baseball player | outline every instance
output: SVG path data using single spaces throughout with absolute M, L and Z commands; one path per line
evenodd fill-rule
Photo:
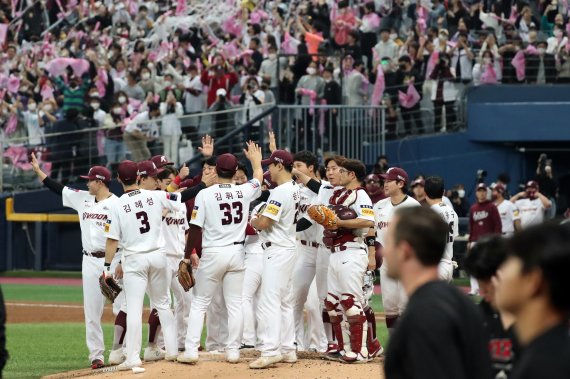
M 258 324 L 257 334 L 260 341 L 261 356 L 248 366 L 253 369 L 264 368 L 281 361 L 289 363 L 293 363 L 297 361 L 294 342 L 295 338 L 293 307 L 290 288 L 291 284 L 291 278 L 296 256 L 296 225 L 299 215 L 300 190 L 296 182 L 292 180 L 292 174 L 293 158 L 290 153 L 284 150 L 274 150 L 269 159 L 263 160 L 263 164 L 268 166 L 272 181 L 278 185 L 271 193 L 265 208 L 261 214 L 251 220 L 251 225 L 256 229 L 261 231 L 260 237 L 264 254 L 264 259 L 257 318 Z
M 174 316 L 170 308 L 170 299 L 168 295 L 168 274 L 166 268 L 165 241 L 162 237 L 162 218 L 164 210 L 179 211 L 183 202 L 196 195 L 206 184 L 202 184 L 188 189 L 179 194 L 138 189 L 137 180 L 141 174 L 154 178 L 164 169 L 157 169 L 154 164 L 145 172 L 139 171 L 136 163 L 131 161 L 122 161 L 118 168 L 118 179 L 122 183 L 125 193 L 115 202 L 110 210 L 105 229 L 107 235 L 104 277 L 110 276 L 110 264 L 121 240 L 123 251 L 122 259 L 124 291 L 126 295 L 127 319 L 126 344 L 126 360 L 118 366 L 120 370 L 127 370 L 141 365 L 140 355 L 142 324 L 141 318 L 145 291 L 147 288 L 151 303 L 158 313 L 164 336 L 167 360 L 175 360 L 177 356 L 177 348 Z
M 313 281 L 315 280 L 318 294 L 317 305 L 323 303 L 320 307 L 308 306 L 316 311 L 317 315 L 308 312 L 311 339 L 319 344 L 314 347 L 319 351 L 324 351 L 326 347 L 320 346 L 320 342 L 327 339 L 322 324 L 322 313 L 324 309 L 324 301 L 327 293 L 327 280 L 330 252 L 318 250 L 322 243 L 323 226 L 313 222 L 310 226 L 297 234 L 297 244 L 298 256 L 292 275 L 292 291 L 296 329 L 297 350 L 302 351 L 307 349 L 308 339 L 305 335 L 303 312 L 304 305 L 308 302 L 308 295 Z M 317 180 L 316 174 L 318 167 L 317 157 L 309 151 L 302 151 L 293 155 L 293 173 L 301 173 L 313 180 Z M 299 210 L 300 217 L 311 220 L 306 214 L 308 206 L 317 202 L 317 194 L 311 190 L 299 179 L 298 182 L 300 187 L 301 195 Z M 327 182 L 321 181 L 321 185 L 331 185 Z
M 513 196 L 510 200 L 516 206 L 520 213 L 521 221 L 521 228 L 523 229 L 532 225 L 536 225 L 542 223 L 544 219 L 544 210 L 549 209 L 552 205 L 550 200 L 539 192 L 539 184 L 535 181 L 530 181 L 526 183 L 525 190 Z
M 420 206 L 420 203 L 404 193 L 408 180 L 408 175 L 402 168 L 394 167 L 388 169 L 386 173 L 381 175 L 384 180 L 384 188 L 387 198 L 379 202 L 374 206 L 374 210 L 376 225 L 376 238 L 381 250 L 385 244 L 385 237 L 386 229 L 392 219 L 394 213 L 398 208 Z M 382 293 L 382 298 L 385 315 L 386 323 L 390 335 L 393 333 L 395 324 L 402 313 L 407 302 L 407 297 L 400 282 L 387 276 L 387 265 L 385 261 L 380 268 L 380 278 Z
M 93 166 L 87 175 L 81 177 L 87 180 L 88 191 L 76 190 L 58 183 L 41 171 L 39 164 L 34 154 L 32 152 L 30 162 L 34 171 L 45 186 L 62 197 L 63 206 L 72 208 L 78 212 L 79 216 L 83 251 L 82 270 L 82 276 L 85 320 L 86 328 L 86 339 L 91 367 L 95 369 L 104 367 L 104 356 L 105 348 L 101 323 L 105 301 L 99 289 L 99 277 L 103 269 L 104 260 L 105 240 L 104 226 L 109 214 L 110 203 L 118 198 L 108 190 L 111 179 L 111 173 L 107 168 L 100 166 Z M 117 256 L 112 265 L 114 270 L 121 256 Z M 118 308 L 113 310 L 118 312 Z
M 245 153 L 252 165 L 254 179 L 243 185 L 237 186 L 233 184 L 232 179 L 237 170 L 238 162 L 236 157 L 231 154 L 223 154 L 216 159 L 216 171 L 220 182 L 197 195 L 190 223 L 191 223 L 184 262 L 189 263 L 190 257 L 198 267 L 196 274 L 196 285 L 190 311 L 188 331 L 185 343 L 185 351 L 178 356 L 178 361 L 184 363 L 196 363 L 198 359 L 198 350 L 205 314 L 217 289 L 222 286 L 228 314 L 228 337 L 225 348 L 226 360 L 231 363 L 237 363 L 240 356 L 239 348 L 243 325 L 241 305 L 241 298 L 244 274 L 244 254 L 243 247 L 250 203 L 261 194 L 261 184 L 263 173 L 261 166 L 261 149 L 251 141 Z M 199 248 L 198 240 L 201 233 L 202 255 L 197 265 L 198 255 L 190 252 Z
M 441 216 L 448 226 L 449 228 L 449 234 L 448 239 L 444 253 L 438 267 L 439 278 L 450 283 L 453 278 L 453 243 L 458 234 L 458 217 L 453 208 L 445 204 L 442 199 L 444 191 L 444 183 L 442 178 L 438 176 L 432 176 L 425 179 L 424 184 L 425 200 L 430 207 Z
M 372 203 L 375 204 L 382 199 L 386 198 L 383 187 L 383 183 L 378 175 L 374 174 L 371 174 L 366 177 L 364 182 L 365 184 L 365 188 L 367 193 L 371 199 Z
M 502 183 L 496 183 L 492 190 L 492 195 L 500 216 L 502 225 L 502 232 L 503 236 L 508 237 L 512 236 L 515 231 L 521 230 L 521 226 L 520 213 L 517 207 L 511 202 L 505 199 L 506 188 Z

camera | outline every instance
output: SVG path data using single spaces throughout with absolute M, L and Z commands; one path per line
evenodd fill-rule
M 483 183 L 485 179 L 487 176 L 487 171 L 482 169 L 478 169 L 476 175 L 477 175 L 477 179 L 478 183 Z

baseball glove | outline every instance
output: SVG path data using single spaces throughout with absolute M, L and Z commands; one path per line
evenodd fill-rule
M 193 275 L 191 263 L 187 263 L 182 259 L 179 264 L 178 275 L 178 280 L 181 285 L 186 292 L 190 290 L 195 284 L 195 279 Z
M 313 205 L 308 208 L 307 213 L 314 221 L 328 229 L 338 229 L 338 218 L 333 210 L 324 205 Z
M 122 290 L 122 289 L 115 280 L 112 276 L 106 276 L 105 272 L 103 272 L 99 279 L 100 288 L 103 295 L 112 302 L 113 302 Z

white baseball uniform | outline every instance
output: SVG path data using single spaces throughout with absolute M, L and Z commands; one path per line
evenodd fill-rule
M 515 207 L 519 210 L 520 214 L 521 224 L 521 228 L 525 229 L 526 228 L 533 225 L 537 225 L 542 223 L 544 219 L 544 207 L 541 200 L 539 198 L 531 199 L 526 198 L 524 199 L 520 199 L 515 202 Z
M 295 350 L 295 330 L 291 289 L 291 281 L 296 255 L 296 223 L 299 217 L 300 190 L 298 185 L 293 180 L 279 185 L 272 191 L 262 215 L 274 221 L 271 227 L 261 232 L 260 237 L 264 251 L 263 269 L 257 316 L 258 325 L 257 334 L 261 343 L 260 350 L 262 356 L 276 356 L 282 353 L 288 353 Z
M 407 297 L 401 282 L 388 277 L 387 272 L 387 262 L 384 260 L 380 269 L 380 278 L 382 294 L 382 298 L 385 314 L 393 317 L 401 315 L 404 310 L 407 303 Z M 385 237 L 386 229 L 391 221 L 396 210 L 401 207 L 406 207 L 421 206 L 419 202 L 407 195 L 403 201 L 395 205 L 391 202 L 391 198 L 383 199 L 374 206 L 374 210 L 377 229 L 376 230 L 376 241 L 385 247 Z
M 99 202 L 87 191 L 78 190 L 64 186 L 62 193 L 63 206 L 71 208 L 78 212 L 80 225 L 83 251 L 82 268 L 82 274 L 84 309 L 86 329 L 86 341 L 89 352 L 90 362 L 97 359 L 104 361 L 105 348 L 101 320 L 103 314 L 105 299 L 99 288 L 99 278 L 104 270 L 104 256 L 97 258 L 92 253 L 105 253 L 106 238 L 104 230 L 109 214 L 110 204 L 118 199 L 113 193 L 109 198 Z M 113 271 L 120 259 L 120 254 L 117 254 L 112 264 Z M 117 300 L 119 306 L 124 295 L 122 292 Z M 114 310 L 118 314 L 118 309 Z
M 177 279 L 179 262 L 184 258 L 184 252 L 186 240 L 185 233 L 188 228 L 187 214 L 186 207 L 184 206 L 178 211 L 165 211 L 162 226 L 162 235 L 165 241 L 165 244 L 169 285 L 174 297 L 174 312 L 176 323 L 177 343 L 179 349 L 184 347 L 184 343 L 186 336 L 192 293 L 191 291 L 185 292 Z
M 442 203 L 432 205 L 431 208 L 439 214 L 449 227 L 449 235 L 444 254 L 438 266 L 438 270 L 439 278 L 444 281 L 451 282 L 453 278 L 453 265 L 452 261 L 453 257 L 453 245 L 455 238 L 459 235 L 458 230 L 458 217 L 453 208 L 448 206 L 445 202 L 440 202 Z
M 508 200 L 503 200 L 500 204 L 496 204 L 498 210 L 500 215 L 502 226 L 502 234 L 507 237 L 512 236 L 515 231 L 514 222 L 521 219 L 519 210 L 513 203 Z
M 170 299 L 168 295 L 169 277 L 167 270 L 165 243 L 162 233 L 162 217 L 164 209 L 179 211 L 183 206 L 180 201 L 180 194 L 157 191 L 138 189 L 124 193 L 115 203 L 105 226 L 107 238 L 120 241 L 123 248 L 122 264 L 124 273 L 123 277 L 124 291 L 126 295 L 127 319 L 126 346 L 127 358 L 125 362 L 128 366 L 137 366 L 141 364 L 140 355 L 142 339 L 142 315 L 144 296 L 148 286 L 148 293 L 151 302 L 158 313 L 163 333 L 167 357 L 177 356 L 176 332 L 174 316 L 170 308 Z
M 216 289 L 215 293 L 212 298 L 209 306 L 206 312 L 206 324 L 207 336 L 205 342 L 205 347 L 208 352 L 223 352 L 226 348 L 226 344 L 229 336 L 228 325 L 228 315 L 226 303 L 223 294 L 223 289 L 222 286 Z
M 312 335 L 311 339 L 319 341 L 326 340 L 324 328 L 314 328 L 322 324 L 322 311 L 327 292 L 327 282 L 328 264 L 330 256 L 330 251 L 318 251 L 321 245 L 324 227 L 314 222 L 311 227 L 297 234 L 297 241 L 298 257 L 292 275 L 292 291 L 296 331 L 297 350 L 302 351 L 307 349 L 309 336 Z M 305 186 L 300 184 L 300 191 L 301 197 L 299 209 L 299 216 L 311 221 L 307 213 L 309 206 L 317 202 L 318 195 Z M 314 305 L 309 304 L 308 318 L 311 329 L 307 331 L 306 337 L 303 316 L 303 309 L 306 303 L 315 300 L 307 298 L 312 282 L 316 280 L 318 304 Z M 315 346 L 320 351 L 326 348 L 326 346 Z M 321 187 L 331 185 L 327 182 L 322 182 Z
M 256 346 L 257 342 L 256 323 L 255 315 L 258 303 L 259 288 L 261 284 L 261 278 L 263 270 L 263 252 L 259 235 L 246 236 L 245 245 L 245 270 L 242 294 L 243 332 L 242 341 L 242 345 Z M 256 216 L 261 208 L 267 204 L 262 202 L 255 207 L 251 213 L 252 217 Z
M 201 191 L 196 198 L 191 218 L 191 224 L 202 228 L 202 254 L 196 274 L 196 283 L 193 300 L 191 305 L 189 325 L 185 344 L 186 354 L 197 354 L 204 320 L 204 316 L 216 291 L 221 284 L 228 314 L 228 336 L 226 346 L 226 351 L 236 351 L 240 348 L 243 324 L 241 305 L 241 300 L 244 272 L 244 241 L 250 203 L 261 194 L 261 185 L 256 178 L 242 185 L 226 184 L 217 184 Z

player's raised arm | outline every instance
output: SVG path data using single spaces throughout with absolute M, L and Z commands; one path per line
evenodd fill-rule
M 317 194 L 319 193 L 319 190 L 322 184 L 318 181 L 312 178 L 304 173 L 300 171 L 293 167 L 292 171 L 292 175 L 296 177 L 298 182 L 302 183 L 306 186 L 312 191 Z
M 31 153 L 31 157 L 30 162 L 34 171 L 42 183 L 48 188 L 55 193 L 61 196 L 64 188 L 64 185 L 52 179 L 43 172 L 40 167 L 36 157 L 34 153 Z
M 244 149 L 244 153 L 246 157 L 250 162 L 252 166 L 253 172 L 253 178 L 257 179 L 261 184 L 263 181 L 263 171 L 261 163 L 262 159 L 262 153 L 261 149 L 258 145 L 251 141 L 247 142 L 247 149 Z

